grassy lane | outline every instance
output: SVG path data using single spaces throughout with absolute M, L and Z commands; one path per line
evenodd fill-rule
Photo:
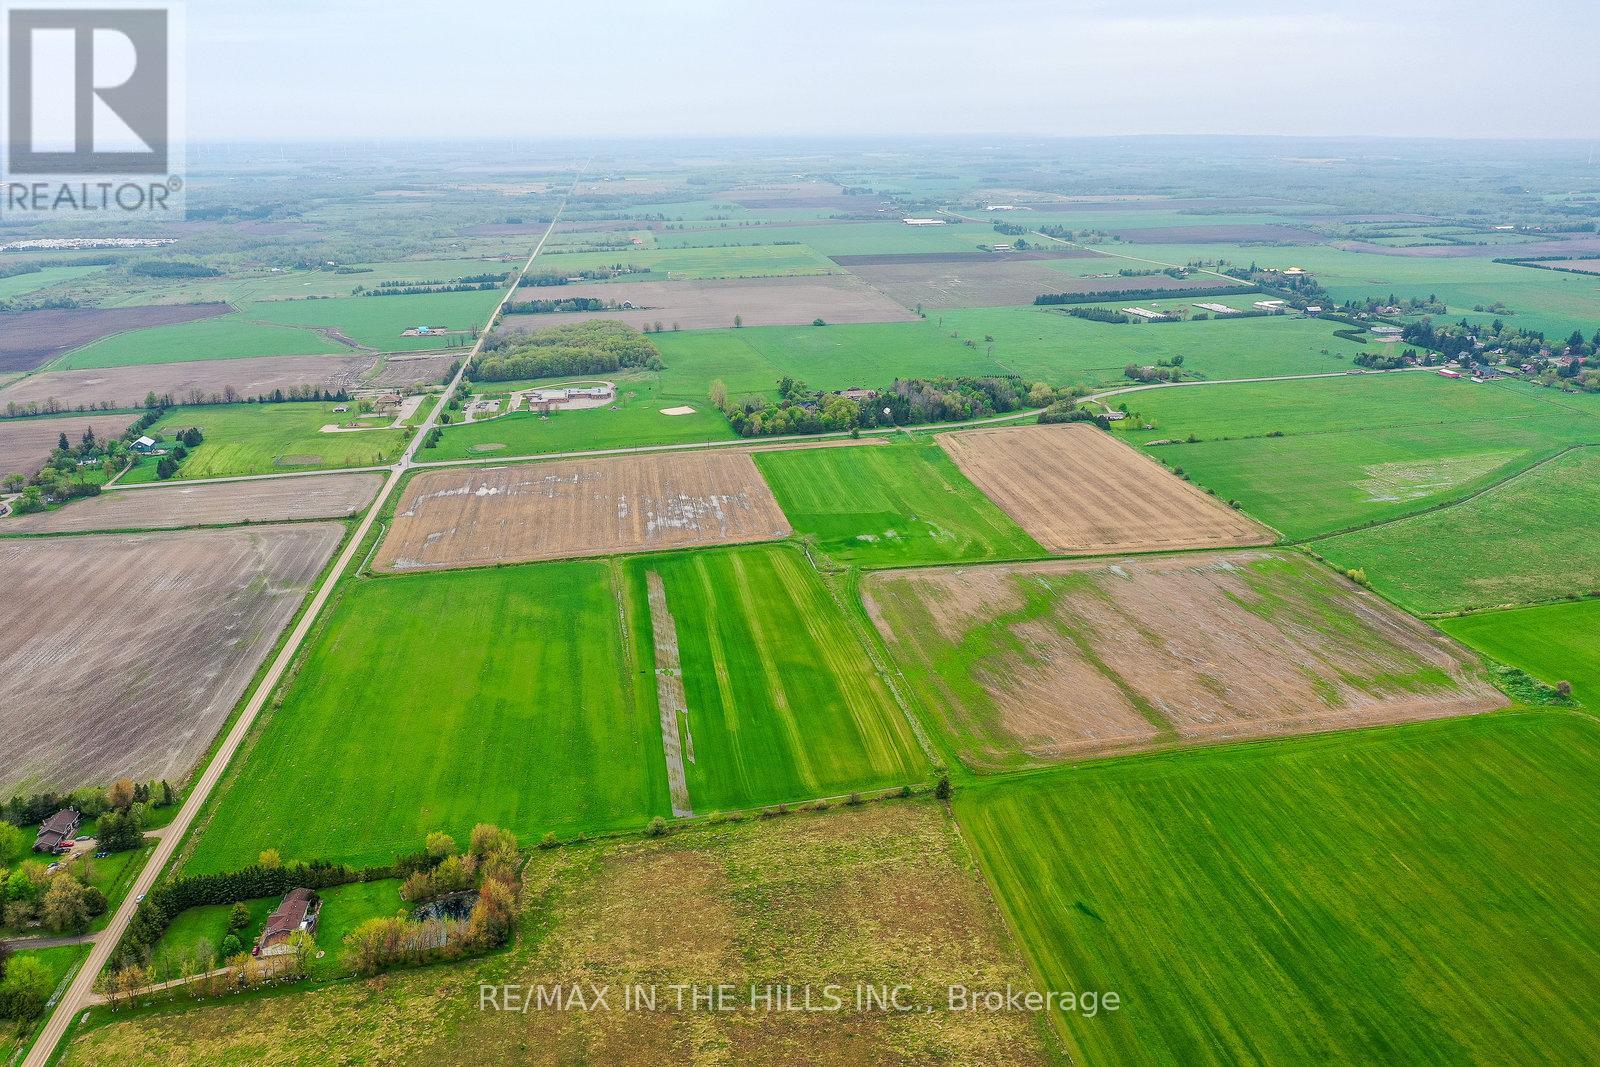
M 1112 761 L 1005 783 L 983 783 L 957 793 L 957 812 L 1045 989 L 1119 991 L 1125 1005 L 1118 1013 L 1060 1019 L 1079 1062 L 1583 1062 L 1600 1039 L 1591 999 L 1600 987 L 1600 962 L 1591 950 L 1600 922 L 1586 898 L 1600 855 L 1600 812 L 1593 800 L 1593 768 L 1600 757 L 1600 725 L 1571 714 L 1514 713 L 1348 735 Z

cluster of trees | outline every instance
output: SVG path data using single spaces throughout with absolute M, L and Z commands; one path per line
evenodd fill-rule
M 1416 350 L 1407 348 L 1403 352 L 1383 351 L 1364 352 L 1354 357 L 1353 362 L 1357 365 L 1378 370 L 1389 370 L 1418 365 L 1433 365 L 1443 362 L 1442 357 L 1432 353 L 1419 354 Z
M 620 305 L 615 301 L 601 299 L 593 297 L 573 297 L 571 298 L 533 300 L 507 304 L 505 311 L 511 314 L 545 314 L 579 312 L 593 312 L 619 309 Z
M 1488 325 L 1471 326 L 1464 320 L 1456 324 L 1437 324 L 1427 317 L 1402 327 L 1401 337 L 1406 343 L 1438 352 L 1451 359 L 1465 358 L 1474 359 L 1480 351 L 1496 350 L 1525 359 L 1543 358 L 1550 350 L 1543 332 L 1513 327 L 1497 317 Z M 1585 342 L 1581 333 L 1575 331 L 1567 344 L 1576 346 L 1576 354 L 1580 356 L 1593 351 L 1594 345 Z M 1600 343 L 1600 331 L 1594 340 Z
M 617 263 L 608 268 L 597 268 L 566 272 L 547 271 L 527 274 L 523 279 L 522 285 L 545 287 L 570 284 L 574 278 L 584 281 L 608 280 L 618 276 L 637 273 L 648 273 L 651 268 L 622 263 Z
M 203 433 L 196 427 L 190 427 L 176 433 L 176 441 L 157 462 L 156 471 L 158 479 L 165 480 L 172 478 L 178 471 L 183 460 L 187 458 L 189 450 L 199 445 L 203 440 Z
M 581 374 L 607 373 L 625 369 L 661 370 L 663 366 L 656 346 L 634 329 L 616 320 L 596 320 L 588 322 L 569 324 L 533 333 L 522 332 L 492 337 L 485 343 L 482 356 L 469 367 L 468 376 L 477 381 L 501 381 Z
M 108 901 L 99 889 L 87 883 L 93 876 L 93 859 L 80 859 L 51 871 L 44 862 L 28 858 L 9 873 L 0 889 L 0 920 L 6 928 L 20 930 L 41 926 L 52 934 L 76 934 L 86 929 L 91 921 L 107 910 Z
M 1039 232 L 1058 239 L 1074 243 L 1090 244 L 1110 243 L 1121 239 L 1110 233 L 1091 228 L 1075 230 L 1057 224 L 1040 227 Z
M 442 832 L 429 835 L 426 849 L 433 866 L 413 872 L 402 888 L 403 899 L 415 904 L 477 889 L 468 919 L 386 917 L 367 920 L 348 934 L 343 945 L 344 961 L 356 972 L 369 975 L 399 965 L 420 963 L 504 945 L 514 928 L 518 902 L 520 856 L 514 834 L 491 824 L 479 824 L 472 832 L 467 853 L 458 854 L 454 840 Z
M 1034 304 L 1041 306 L 1159 298 L 1211 297 L 1242 294 L 1255 291 L 1257 287 L 1252 285 L 1224 286 L 1186 288 L 1134 288 L 1094 292 L 1082 292 L 1042 294 L 1035 298 Z
M 8 948 L 0 943 L 0 1019 L 22 1023 L 30 1022 L 42 1015 L 55 984 L 49 968 L 37 956 L 13 956 Z
M 132 263 L 128 268 L 130 274 L 152 278 L 171 279 L 217 277 L 223 273 L 221 270 L 198 262 L 179 260 L 149 260 Z
M 413 282 L 391 281 L 383 282 L 369 290 L 359 286 L 353 291 L 353 295 L 362 295 L 370 297 L 395 296 L 408 296 L 497 290 L 507 280 L 508 275 L 503 273 L 470 276 L 453 281 L 427 281 Z
M 1045 382 L 1031 386 L 1014 377 L 968 377 L 895 380 L 889 388 L 876 390 L 866 397 L 849 397 L 837 392 L 810 389 L 805 383 L 786 376 L 778 382 L 778 400 L 758 394 L 731 401 L 721 380 L 712 383 L 709 400 L 723 412 L 735 434 L 746 437 L 835 432 L 877 427 L 966 420 L 1021 409 L 1027 402 L 1043 406 L 1056 394 Z
M 99 440 L 91 428 L 85 428 L 78 442 L 74 444 L 65 432 L 60 433 L 57 445 L 44 465 L 29 479 L 16 472 L 5 477 L 3 484 L 6 491 L 22 493 L 12 506 L 15 513 L 26 514 L 45 510 L 49 506 L 69 500 L 99 494 L 101 481 L 110 478 L 129 461 L 126 440 Z
M 1110 421 L 1104 414 L 1097 414 L 1085 408 L 1079 407 L 1075 398 L 1068 398 L 1054 402 L 1038 415 L 1039 424 L 1051 424 L 1081 422 L 1091 422 L 1105 430 L 1110 430 Z
M 1127 364 L 1124 368 L 1124 376 L 1131 380 L 1148 383 L 1159 382 L 1173 382 L 1183 380 L 1183 366 L 1185 357 L 1180 354 L 1167 359 L 1161 359 L 1154 365 Z

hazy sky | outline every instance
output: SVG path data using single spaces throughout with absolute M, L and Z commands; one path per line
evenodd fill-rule
M 1600 6 L 1595 0 L 1346 0 L 1333 3 L 1135 0 L 592 0 L 570 3 L 516 0 L 188 0 L 189 133 L 192 139 L 540 136 L 821 135 L 976 133 L 1055 135 L 1178 133 L 1591 138 L 1600 135 L 1600 83 L 1595 62 Z

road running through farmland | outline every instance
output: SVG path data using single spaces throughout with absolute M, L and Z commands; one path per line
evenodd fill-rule
M 490 317 L 470 355 L 464 361 L 399 460 L 389 470 L 388 478 L 260 682 L 190 791 L 176 817 L 166 829 L 107 926 L 95 938 L 89 956 L 59 1000 L 24 1062 L 24 1067 L 46 1067 L 78 1012 L 93 1003 L 93 984 L 124 933 L 138 905 L 155 884 L 230 763 L 274 688 L 279 683 L 391 494 L 413 464 L 414 454 L 449 402 L 472 360 L 479 354 L 494 325 L 550 237 L 571 195 L 570 191 L 553 213 L 550 223 Z M 581 178 L 585 165 L 574 179 L 573 190 Z

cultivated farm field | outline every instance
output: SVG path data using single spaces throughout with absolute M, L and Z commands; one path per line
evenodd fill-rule
M 271 707 L 215 796 L 185 869 L 192 872 L 237 869 L 271 846 L 287 859 L 331 859 L 360 864 L 386 862 L 441 828 L 464 842 L 476 822 L 495 822 L 532 841 L 546 832 L 641 827 L 654 814 L 668 814 L 665 768 L 655 710 L 628 642 L 614 571 L 602 562 L 565 563 L 348 581 L 315 631 L 302 665 Z
M 410 481 L 373 566 L 382 572 L 490 565 L 579 556 L 777 539 L 789 535 L 789 524 L 747 454 L 726 450 L 550 462 L 481 469 L 465 468 L 422 472 Z
M 1073 554 L 1205 548 L 1271 543 L 1275 535 L 1087 423 L 1062 425 L 968 430 L 939 435 L 938 442 L 967 476 L 1025 530 L 1054 553 Z
M 229 311 L 226 304 L 208 303 L 141 307 L 122 309 L 74 308 L 51 308 L 7 312 L 0 315 L 0 371 L 33 370 L 61 354 L 115 334 L 168 324 L 210 319 Z
M 1438 620 L 1438 627 L 1458 640 L 1500 662 L 1525 670 L 1550 686 L 1565 681 L 1572 685 L 1572 696 L 1592 712 L 1600 713 L 1600 649 L 1593 638 L 1600 626 L 1600 601 L 1587 600 L 1474 614 Z
M 921 437 L 913 443 L 897 443 L 875 448 L 799 449 L 758 453 L 754 460 L 798 534 L 814 540 L 823 551 L 840 562 L 865 566 L 992 560 L 1045 555 L 1045 550 L 963 476 L 949 457 L 933 442 Z
M 0 641 L 0 717 L 7 741 L 0 753 L 0 793 L 10 794 L 24 787 L 74 788 L 121 778 L 182 780 L 207 745 L 345 532 L 336 522 L 254 529 L 0 540 L 0 586 L 6 589 L 14 614 Z
M 1482 712 L 1506 705 L 1470 655 L 1431 629 L 1302 557 L 1260 551 L 1072 562 L 878 572 L 864 582 L 867 609 L 917 693 L 919 705 L 931 710 L 959 759 L 976 769 L 994 770 L 1155 745 L 1306 732 Z
M 981 783 L 956 795 L 957 815 L 1043 988 L 1118 990 L 1126 1007 L 1092 1019 L 1062 1013 L 1057 1020 L 1076 1062 L 1165 1063 L 1443 1061 L 1570 1062 L 1587 1060 L 1600 1035 L 1582 990 L 1600 989 L 1600 965 L 1590 948 L 1600 931 L 1584 897 L 1600 855 L 1600 819 L 1592 798 L 1593 767 L 1600 756 L 1600 728 L 1592 719 L 1560 713 L 1523 713 L 1421 724 L 1366 733 L 1122 759 L 1002 784 Z
M 793 546 L 761 546 L 633 558 L 626 563 L 635 629 L 635 658 L 642 667 L 652 661 L 657 644 L 648 603 L 649 574 L 658 575 L 674 625 L 686 712 L 678 722 L 688 796 L 694 812 L 705 813 L 922 782 L 928 767 L 906 718 L 865 649 L 855 618 Z
M 151 487 L 147 489 L 109 491 L 56 510 L 0 520 L 0 533 L 52 533 L 151 529 L 261 522 L 278 522 L 347 517 L 359 512 L 374 498 L 384 479 L 380 473 L 370 472 L 249 481 Z
M 368 356 L 281 356 L 261 358 L 170 363 L 83 370 L 53 370 L 37 373 L 0 389 L 0 408 L 10 404 L 44 406 L 53 400 L 65 407 L 105 406 L 124 408 L 141 408 L 150 392 L 185 400 L 197 392 L 202 400 L 221 399 L 224 390 L 230 386 L 241 396 L 249 398 L 304 385 L 333 389 L 355 385 L 376 363 Z
M 132 414 L 83 414 L 54 417 L 33 417 L 20 419 L 0 420 L 0 478 L 15 473 L 30 477 L 48 460 L 64 432 L 75 447 L 86 430 L 92 430 L 98 439 L 116 438 L 135 420 Z

